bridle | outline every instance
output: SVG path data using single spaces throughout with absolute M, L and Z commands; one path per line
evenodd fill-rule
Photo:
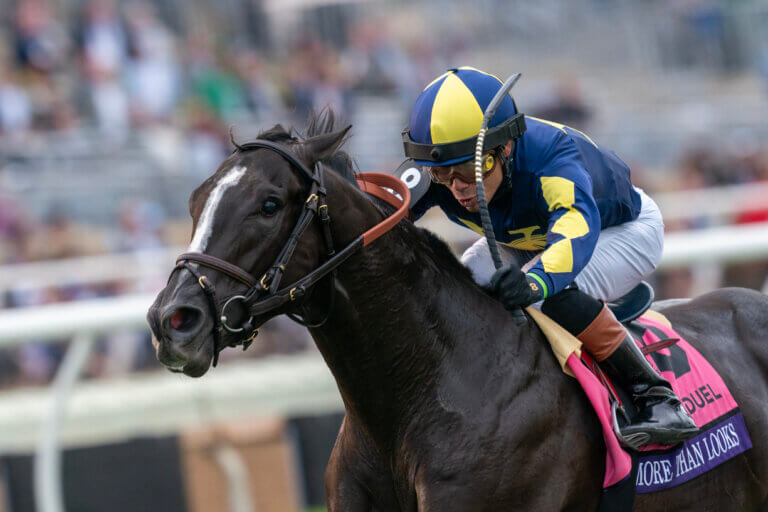
M 214 355 L 213 366 L 217 364 L 219 352 L 228 346 L 242 345 L 245 351 L 259 333 L 253 322 L 255 317 L 266 313 L 304 296 L 310 288 L 323 278 L 330 275 L 330 294 L 334 297 L 334 284 L 336 269 L 354 253 L 388 231 L 407 215 L 410 198 L 410 190 L 400 179 L 386 174 L 376 173 L 356 174 L 357 181 L 363 191 L 381 199 L 397 208 L 396 212 L 358 237 L 340 251 L 335 250 L 330 228 L 331 219 L 329 214 L 321 164 L 317 162 L 312 171 L 285 147 L 271 141 L 258 140 L 239 146 L 241 151 L 264 148 L 276 152 L 302 173 L 311 183 L 303 210 L 287 241 L 274 262 L 259 279 L 240 267 L 220 258 L 204 253 L 190 252 L 179 255 L 171 275 L 179 269 L 186 269 L 194 276 L 206 296 L 213 318 Z M 290 285 L 279 288 L 286 267 L 294 253 L 300 238 L 316 216 L 320 221 L 328 259 L 317 268 Z M 195 268 L 192 263 L 218 271 L 249 287 L 245 293 L 227 297 L 219 312 L 214 285 L 209 278 Z M 246 311 L 246 319 L 237 326 L 231 325 L 227 313 L 238 302 Z M 241 339 L 222 346 L 220 333 L 224 330 L 233 333 L 242 333 Z M 309 327 L 321 326 L 330 314 L 333 304 L 330 300 L 326 318 L 318 323 L 310 324 L 290 312 L 291 318 Z M 399 196 L 382 187 L 393 189 Z

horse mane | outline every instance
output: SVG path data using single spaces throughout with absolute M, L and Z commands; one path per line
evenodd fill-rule
M 445 241 L 429 230 L 419 227 L 410 222 L 400 223 L 403 227 L 410 247 L 418 254 L 420 259 L 428 259 L 434 263 L 439 269 L 457 279 L 464 278 L 471 284 L 476 284 L 470 270 L 461 263 Z

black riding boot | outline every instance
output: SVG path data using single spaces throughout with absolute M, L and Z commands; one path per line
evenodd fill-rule
M 633 423 L 620 430 L 623 440 L 634 449 L 647 444 L 673 445 L 691 437 L 698 432 L 696 425 L 684 409 L 679 398 L 674 394 L 668 381 L 659 376 L 643 355 L 624 327 L 604 304 L 581 291 L 571 286 L 545 300 L 541 310 L 560 324 L 580 340 L 612 380 L 631 392 L 638 411 Z
M 680 400 L 672 390 L 668 381 L 658 375 L 628 334 L 611 355 L 599 363 L 611 379 L 631 391 L 638 413 L 631 424 L 620 430 L 625 443 L 635 449 L 648 444 L 673 445 L 688 439 L 699 432 L 693 420 L 684 409 Z

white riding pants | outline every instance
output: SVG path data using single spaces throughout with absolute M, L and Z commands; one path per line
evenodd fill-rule
M 576 277 L 575 281 L 580 290 L 595 298 L 608 301 L 619 298 L 636 286 L 643 279 L 654 271 L 660 261 L 663 249 L 664 224 L 657 204 L 641 189 L 635 188 L 641 197 L 641 211 L 637 219 L 620 225 L 610 227 L 601 231 L 594 251 L 588 263 Z M 495 270 L 485 237 L 481 237 L 462 254 L 461 262 L 470 269 L 476 282 L 481 285 L 487 285 Z M 521 267 L 528 262 L 516 260 L 518 256 L 507 247 L 499 244 L 502 261 L 506 264 L 515 263 Z

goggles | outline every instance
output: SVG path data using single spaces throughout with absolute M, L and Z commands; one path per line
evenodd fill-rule
M 458 179 L 464 183 L 469 184 L 475 183 L 475 162 L 474 158 L 464 162 L 448 166 L 432 166 L 428 167 L 432 181 L 443 185 L 450 186 L 454 179 Z M 493 154 L 488 153 L 483 156 L 482 167 L 482 176 L 484 180 L 494 169 L 496 159 Z

